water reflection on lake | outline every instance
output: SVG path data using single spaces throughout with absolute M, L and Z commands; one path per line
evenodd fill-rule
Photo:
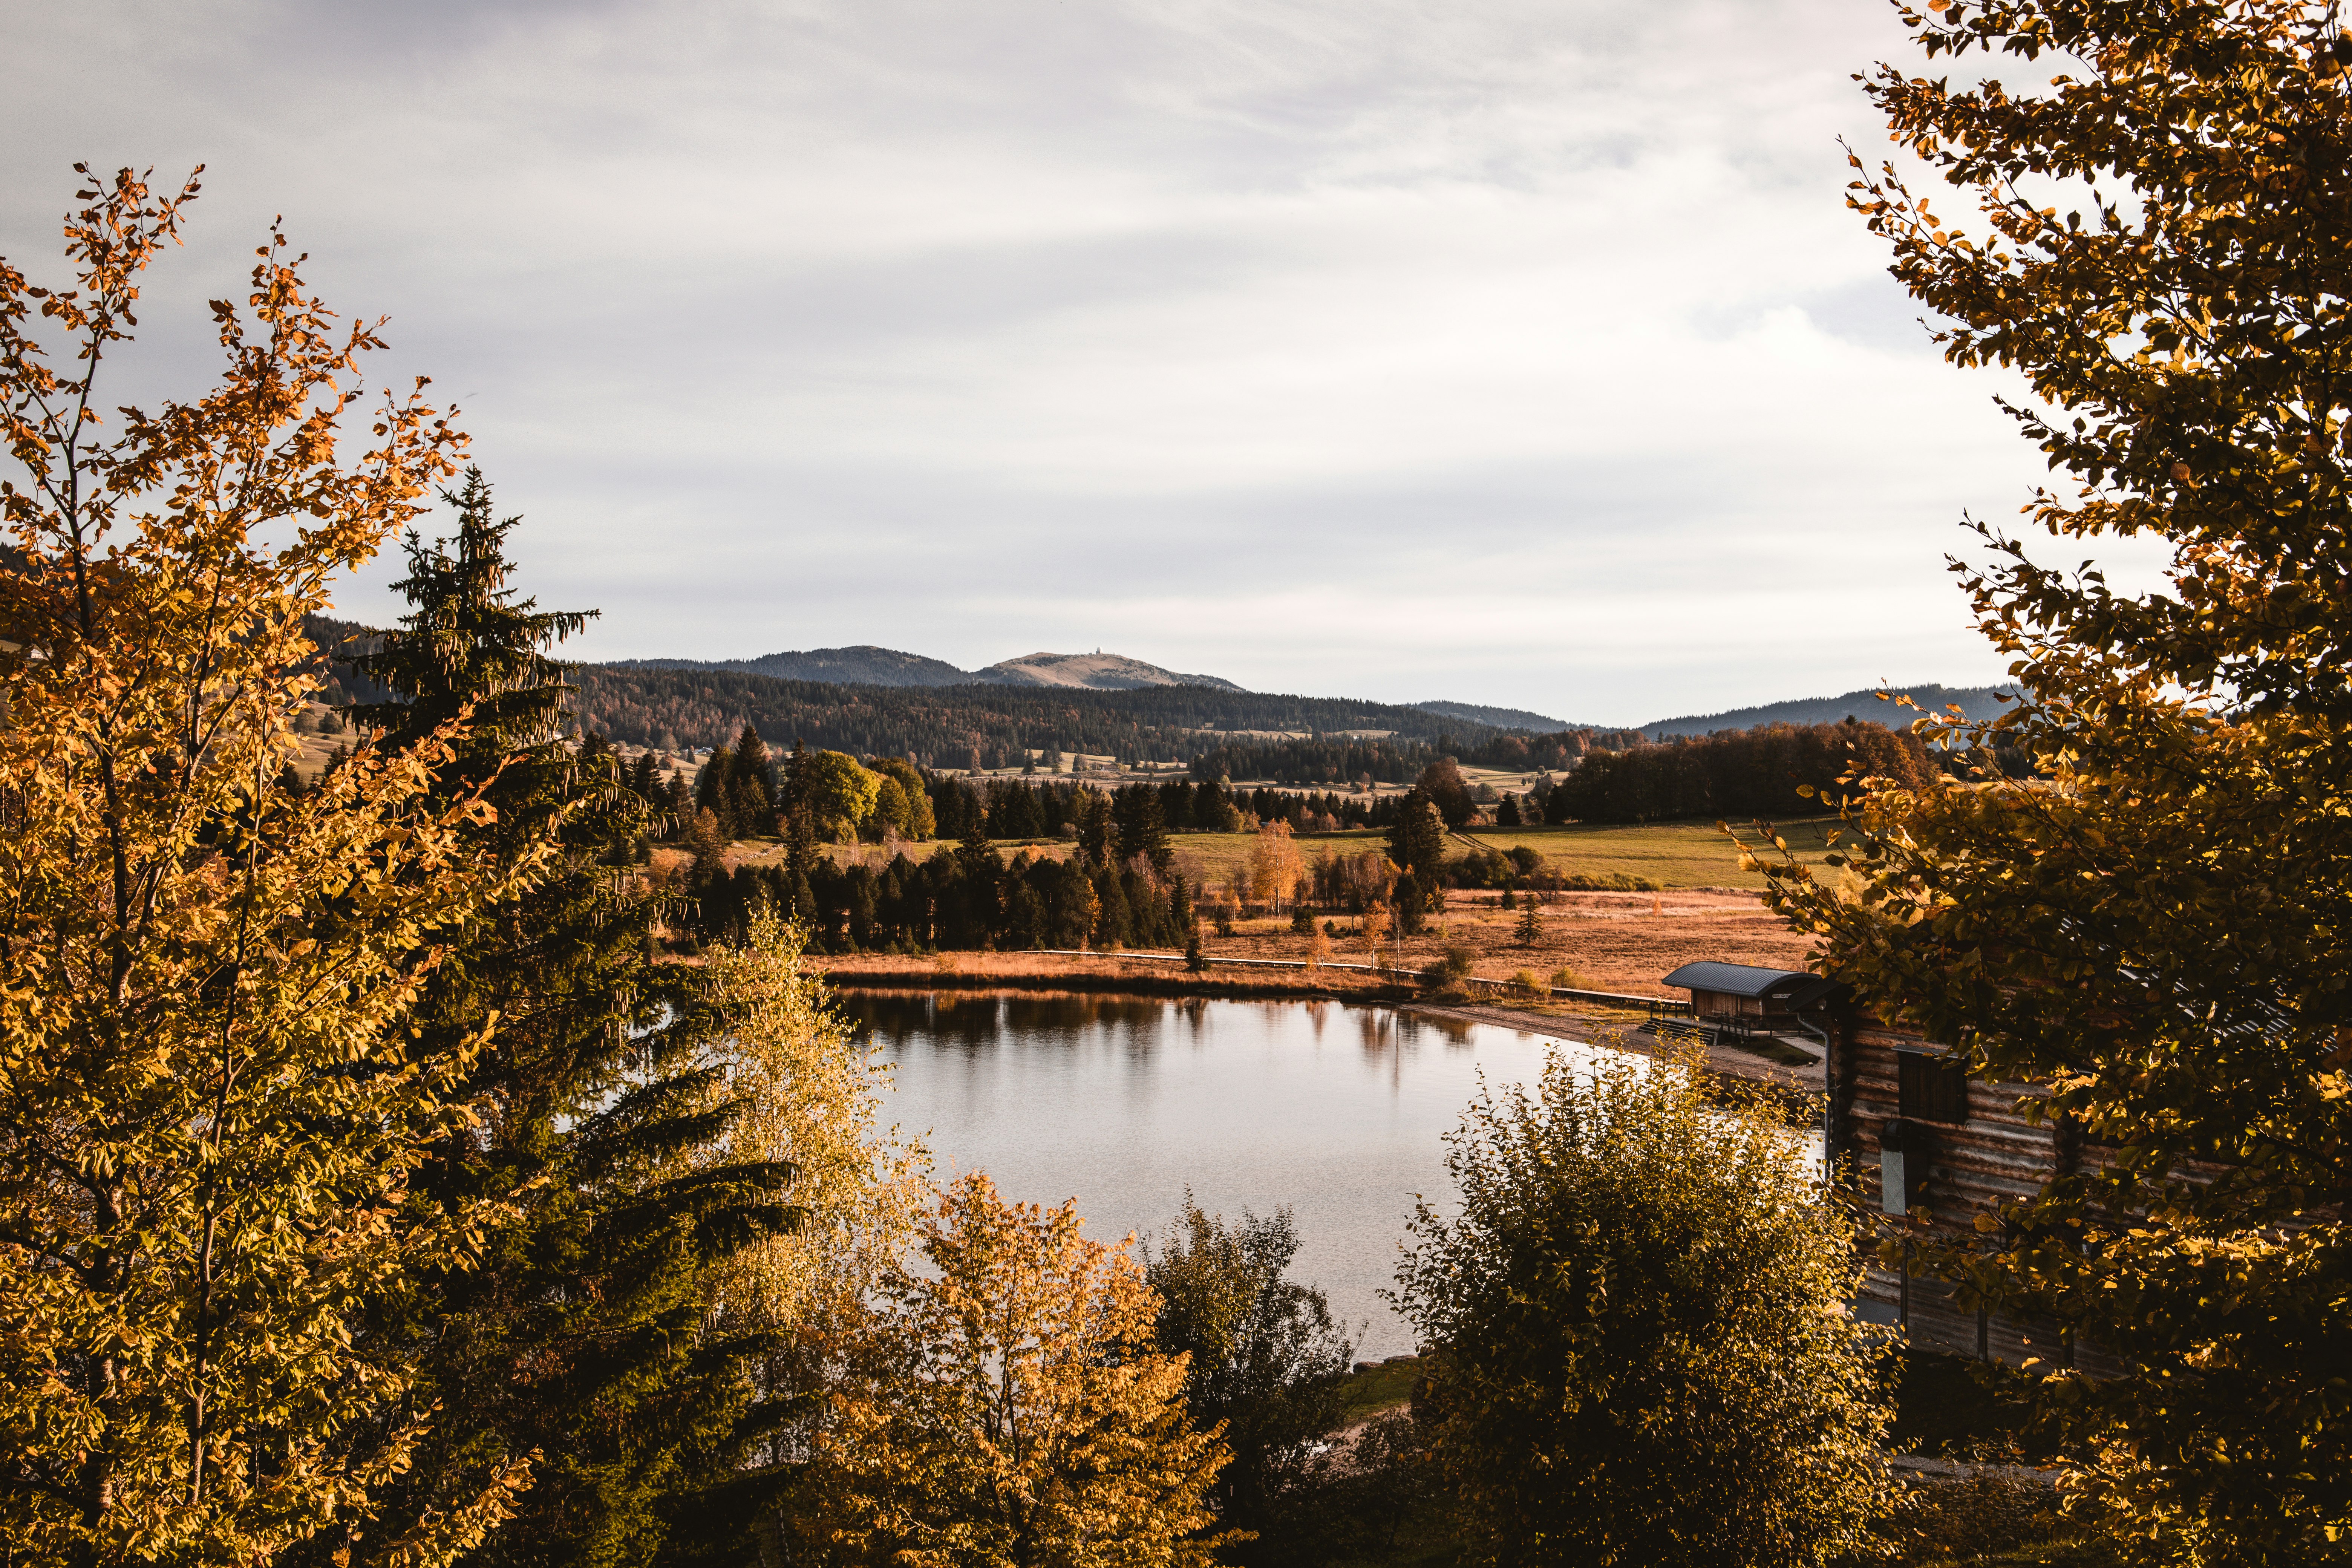
M 897 1066 L 888 1120 L 927 1137 L 942 1174 L 984 1168 L 1008 1197 L 1053 1203 L 1075 1196 L 1092 1237 L 1113 1241 L 1131 1230 L 1157 1237 L 1176 1215 L 1187 1184 L 1204 1208 L 1232 1215 L 1291 1205 L 1303 1242 L 1293 1276 L 1320 1285 L 1349 1325 L 1367 1324 L 1360 1353 L 1374 1357 L 1411 1350 L 1410 1331 L 1374 1293 L 1390 1282 L 1416 1193 L 1450 1200 L 1442 1139 L 1475 1094 L 1480 1073 L 1493 1085 L 1533 1080 L 1549 1041 L 1517 1031 L 1336 1003 L 849 992 L 842 1005 Z

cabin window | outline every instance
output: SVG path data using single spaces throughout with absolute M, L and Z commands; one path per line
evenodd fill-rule
M 1964 1064 L 1950 1058 L 1914 1051 L 1897 1052 L 1899 1116 L 1925 1121 L 1955 1123 L 1967 1121 L 1967 1079 Z

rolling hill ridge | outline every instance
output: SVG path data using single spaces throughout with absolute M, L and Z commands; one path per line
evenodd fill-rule
M 654 658 L 614 661 L 609 668 L 738 671 L 787 680 L 894 687 L 940 687 L 971 684 L 1078 688 L 1101 690 L 1124 690 L 1169 686 L 1194 686 L 1239 693 L 1244 688 L 1217 677 L 1172 671 L 1131 657 L 1111 653 L 1061 654 L 1041 651 L 971 671 L 938 659 L 872 645 L 780 652 L 748 659 L 719 660 Z
M 2002 710 L 2001 696 L 2017 689 L 2008 686 L 1956 689 L 1931 683 L 1863 689 L 1839 696 L 1799 700 L 1716 713 L 1665 720 L 1637 727 L 1653 741 L 1681 735 L 1706 735 L 1718 731 L 1743 730 L 1768 723 L 1812 724 L 1839 722 L 1849 716 L 1899 730 L 1919 715 L 1878 697 L 1880 689 L 1907 695 L 1928 712 L 1941 714 L 1948 705 L 1957 705 L 1970 721 L 1995 718 Z

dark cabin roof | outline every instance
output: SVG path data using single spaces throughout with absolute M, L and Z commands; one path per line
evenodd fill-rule
M 1744 997 L 1781 997 L 1798 989 L 1814 984 L 1819 978 L 1807 973 L 1713 962 L 1696 962 L 1683 965 L 1664 978 L 1663 984 Z

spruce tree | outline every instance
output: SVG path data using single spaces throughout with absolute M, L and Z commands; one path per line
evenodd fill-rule
M 1389 857 L 1403 871 L 1413 874 L 1433 874 L 1443 858 L 1445 826 L 1436 805 L 1417 785 L 1401 803 L 1396 821 L 1389 833 Z
M 450 941 L 421 1008 L 420 1047 L 469 1038 L 498 1024 L 465 1089 L 483 1114 L 477 1134 L 446 1141 L 412 1186 L 413 1202 L 455 1207 L 486 1194 L 507 1196 L 518 1215 L 474 1270 L 419 1278 L 384 1304 L 376 1332 L 409 1345 L 419 1364 L 419 1408 L 441 1407 L 401 1504 L 423 1517 L 501 1467 L 535 1452 L 532 1488 L 472 1560 L 482 1563 L 651 1563 L 681 1514 L 709 1529 L 702 1496 L 733 1480 L 734 1424 L 747 1405 L 739 1350 L 704 1340 L 709 1270 L 730 1250 L 785 1225 L 783 1167 L 754 1166 L 701 1177 L 667 1176 L 673 1155 L 719 1139 L 735 1111 L 689 1109 L 705 1085 L 698 1050 L 719 1026 L 683 987 L 683 973 L 646 961 L 658 906 L 601 863 L 647 829 L 648 805 L 622 786 L 610 754 L 567 746 L 562 668 L 546 650 L 584 626 L 588 614 L 542 612 L 510 588 L 505 538 L 520 520 L 494 518 L 488 484 L 472 468 L 446 500 L 459 514 L 456 542 L 407 540 L 409 614 L 358 667 L 402 700 L 361 710 L 362 722 L 401 745 L 470 712 L 473 718 L 433 786 L 448 802 L 478 790 L 497 814 L 474 830 L 503 856 L 553 842 L 564 869 Z
M 696 810 L 711 810 L 718 822 L 720 832 L 731 840 L 736 835 L 730 791 L 733 770 L 733 755 L 730 748 L 722 745 L 713 748 L 696 777 L 694 801 Z
M 967 921 L 966 941 L 974 947 L 982 946 L 997 928 L 1004 863 L 988 837 L 984 818 L 979 812 L 968 815 L 966 833 L 953 854 Z
M 736 837 L 762 836 L 773 831 L 775 813 L 771 778 L 772 765 L 766 747 L 753 726 L 747 723 L 740 732 L 730 761 L 728 796 Z
M 1114 842 L 1111 802 L 1099 791 L 1087 790 L 1076 814 L 1079 855 L 1086 864 L 1096 867 L 1108 864 Z
M 1538 900 L 1534 892 L 1529 891 L 1524 897 L 1519 917 L 1515 925 L 1515 939 L 1518 945 L 1531 948 L 1537 944 L 1541 936 L 1541 915 Z
M 1141 855 L 1163 880 L 1168 876 L 1172 858 L 1158 790 L 1150 785 L 1137 785 L 1119 791 L 1115 806 L 1119 859 L 1124 864 Z

